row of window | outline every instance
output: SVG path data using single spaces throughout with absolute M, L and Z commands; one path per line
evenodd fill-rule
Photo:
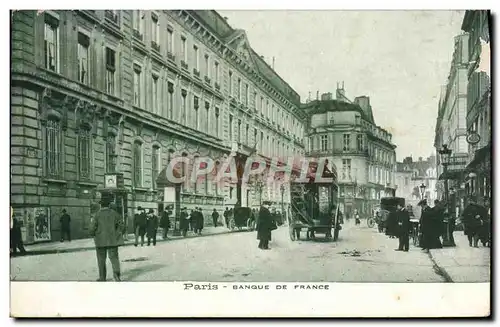
M 394 176 L 393 172 L 385 168 L 377 166 L 369 165 L 368 170 L 369 182 L 371 183 L 384 185 L 388 183 L 393 184 L 394 182 Z
M 152 40 L 159 44 L 162 38 L 161 31 L 166 31 L 166 36 L 167 56 L 179 54 L 187 69 L 188 62 L 192 62 L 194 66 L 194 74 L 198 75 L 203 74 L 206 82 L 213 78 L 217 88 L 220 88 L 221 64 L 209 51 L 202 52 L 199 45 L 193 42 L 191 53 L 189 50 L 189 41 L 187 36 L 180 33 L 180 45 L 176 51 L 175 43 L 176 37 L 173 26 L 168 24 L 166 29 L 161 29 L 157 15 L 153 12 L 148 16 L 145 11 L 134 11 L 133 14 L 134 29 L 142 36 L 145 31 L 145 26 L 149 16 L 152 18 L 150 19 Z M 252 91 L 254 109 L 258 111 L 264 116 L 270 119 L 274 123 L 279 124 L 283 129 L 291 130 L 293 135 L 302 135 L 300 124 L 288 113 L 262 94 L 260 97 L 256 87 Z M 227 75 L 229 96 L 250 107 L 250 83 L 245 81 L 243 77 L 236 74 L 230 70 Z M 201 65 L 200 58 L 203 58 L 203 65 Z
M 352 147 L 351 134 L 342 134 L 342 151 L 350 151 L 354 150 L 361 151 L 365 150 L 365 139 L 364 134 L 356 134 L 356 148 Z M 323 151 L 331 150 L 333 146 L 329 144 L 328 139 L 328 134 L 323 134 L 311 137 L 310 146 L 310 151 L 320 150 Z

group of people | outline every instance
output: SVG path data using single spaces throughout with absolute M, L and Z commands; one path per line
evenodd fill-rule
M 198 207 L 194 209 L 188 214 L 187 208 L 183 207 L 181 210 L 179 228 L 183 236 L 186 237 L 188 230 L 193 231 L 196 235 L 200 235 L 204 227 L 204 217 L 202 212 L 202 208 Z
M 464 210 L 463 215 L 463 220 L 464 234 L 468 237 L 469 245 L 472 247 L 477 247 L 480 240 L 483 246 L 491 246 L 491 224 L 489 214 L 487 209 L 483 206 L 474 201 L 471 200 L 467 206 Z
M 151 244 L 156 245 L 156 241 L 157 233 L 159 225 L 159 220 L 153 209 L 150 209 L 146 214 L 146 209 L 139 206 L 138 211 L 134 216 L 134 226 L 135 242 L 134 244 L 137 248 L 139 237 L 141 240 L 141 246 L 144 246 L 144 237 L 147 236 L 147 245 L 150 246 Z

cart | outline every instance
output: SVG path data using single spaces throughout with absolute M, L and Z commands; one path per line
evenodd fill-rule
M 325 165 L 322 176 L 324 178 L 330 178 L 334 181 L 326 183 L 321 181 L 315 182 L 315 177 L 317 169 L 317 162 L 310 162 L 307 176 L 309 181 L 303 182 L 293 179 L 294 175 L 292 170 L 292 179 L 290 187 L 291 203 L 288 218 L 289 236 L 292 241 L 300 240 L 302 230 L 306 229 L 306 240 L 315 240 L 318 234 L 323 234 L 326 240 L 331 240 L 333 230 L 333 240 L 336 241 L 341 227 L 338 211 L 338 193 L 336 169 L 333 166 L 331 171 L 327 165 L 329 161 L 325 160 Z
M 244 227 L 249 231 L 255 230 L 256 224 L 256 219 L 253 214 L 251 208 L 247 207 L 235 207 L 232 215 L 229 220 L 229 228 L 232 230 L 243 230 Z

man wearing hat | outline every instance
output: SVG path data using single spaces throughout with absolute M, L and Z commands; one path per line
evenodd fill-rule
M 187 207 L 183 207 L 181 211 L 180 216 L 179 228 L 183 236 L 185 237 L 187 236 L 187 232 L 189 228 L 189 221 L 188 216 Z
M 150 208 L 147 217 L 147 245 L 150 246 L 152 240 L 153 246 L 157 245 L 156 244 L 156 240 L 158 225 L 158 217 L 154 214 L 154 210 Z
M 99 273 L 99 279 L 96 281 L 106 281 L 106 260 L 108 256 L 111 262 L 113 271 L 113 276 L 115 281 L 120 281 L 120 267 L 118 251 L 118 247 L 123 244 L 123 222 L 121 216 L 113 208 L 113 202 L 109 199 L 104 198 L 101 202 L 102 207 L 96 214 L 92 222 L 90 233 L 94 238 L 96 249 L 97 260 Z
M 259 246 L 258 244 L 259 249 L 265 250 L 269 250 L 269 242 L 271 239 L 271 231 L 277 228 L 273 218 L 269 210 L 269 207 L 272 203 L 268 201 L 264 201 L 260 209 L 259 214 L 259 218 L 257 224 L 257 238 L 259 241 Z
M 436 216 L 434 211 L 428 205 L 426 199 L 422 199 L 418 204 L 421 208 L 421 216 L 420 221 L 422 236 L 422 243 L 421 245 L 423 250 L 433 249 L 442 247 L 440 239 L 440 233 L 442 228 L 442 224 L 438 220 Z
M 137 248 L 138 244 L 138 239 L 140 235 L 141 238 L 141 246 L 145 245 L 144 244 L 144 236 L 146 232 L 147 222 L 147 217 L 144 209 L 140 206 L 139 205 L 137 209 L 138 211 L 134 216 L 134 222 L 135 240 L 135 244 L 134 244 Z

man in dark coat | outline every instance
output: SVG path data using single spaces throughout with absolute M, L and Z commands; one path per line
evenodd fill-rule
M 160 226 L 162 229 L 162 236 L 164 240 L 167 239 L 168 239 L 168 231 L 170 228 L 171 223 L 170 222 L 170 217 L 169 217 L 171 213 L 170 211 L 170 207 L 166 207 L 162 213 L 161 216 L 160 222 Z
M 183 236 L 185 237 L 187 236 L 187 232 L 189 228 L 189 221 L 188 217 L 189 217 L 186 206 L 181 210 L 180 217 L 179 228 Z
M 147 219 L 147 245 L 150 246 L 152 240 L 153 246 L 157 245 L 156 244 L 156 240 L 158 225 L 158 217 L 154 214 L 154 210 L 153 209 L 149 209 L 149 211 Z
M 192 209 L 189 215 L 189 226 L 190 230 L 194 232 L 196 235 L 197 231 L 196 222 L 197 222 L 195 210 Z
M 421 245 L 423 250 L 442 248 L 440 238 L 442 227 L 442 222 L 440 222 L 438 217 L 436 217 L 435 211 L 427 205 L 427 200 L 425 199 L 419 202 L 418 205 L 421 206 L 421 214 L 420 223 L 422 235 L 422 243 Z
M 98 211 L 91 223 L 90 235 L 94 237 L 99 273 L 99 279 L 96 281 L 106 281 L 106 259 L 108 255 L 112 265 L 114 281 L 121 281 L 120 272 L 120 265 L 118 251 L 118 247 L 123 244 L 123 221 L 121 216 L 114 210 L 112 202 L 108 199 L 104 199 L 100 202 L 103 208 Z
M 12 254 L 14 255 L 18 254 L 17 253 L 18 248 L 21 254 L 25 254 L 26 252 L 25 248 L 24 247 L 22 237 L 21 224 L 17 217 L 12 217 L 12 224 L 10 232 L 10 239 Z
M 197 228 L 197 234 L 200 235 L 204 227 L 204 217 L 201 206 L 197 210 L 197 220 L 196 224 Z
M 467 207 L 465 208 L 463 213 L 464 233 L 468 238 L 470 246 L 478 247 L 478 244 L 481 232 L 481 228 L 486 220 L 487 213 L 486 208 L 478 204 L 471 200 Z
M 71 219 L 65 208 L 62 210 L 62 215 L 60 219 L 61 229 L 61 242 L 64 242 L 65 237 L 67 237 L 66 239 L 71 242 L 70 223 Z
M 141 246 L 145 245 L 144 244 L 144 236 L 146 232 L 147 223 L 147 219 L 145 211 L 142 207 L 138 206 L 138 211 L 139 212 L 134 215 L 134 222 L 135 242 L 134 244 L 137 248 L 138 244 L 138 239 L 140 235 L 141 238 Z
M 260 208 L 259 217 L 257 224 L 257 239 L 260 241 L 258 247 L 261 249 L 265 250 L 269 249 L 269 242 L 271 239 L 271 234 L 272 230 L 276 229 L 276 226 L 272 216 L 269 210 L 270 202 L 265 201 Z
M 214 207 L 212 214 L 213 226 L 215 227 L 219 226 L 218 225 L 219 214 L 215 208 Z
M 409 235 L 411 227 L 410 220 L 410 216 L 407 210 L 398 202 L 396 214 L 397 220 L 399 244 L 397 251 L 402 251 L 409 252 Z
M 230 213 L 228 208 L 227 206 L 223 214 L 225 222 L 227 228 L 229 228 L 229 213 Z
M 395 238 L 397 235 L 397 214 L 396 210 L 391 210 L 388 214 L 386 222 L 386 235 L 390 237 L 391 238 Z

